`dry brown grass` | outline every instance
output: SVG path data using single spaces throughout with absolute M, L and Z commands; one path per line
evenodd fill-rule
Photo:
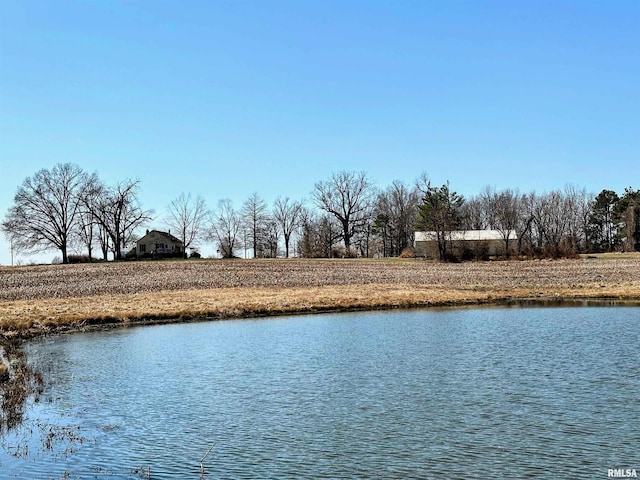
M 600 259 L 444 264 L 413 260 L 299 260 L 176 261 L 6 268 L 0 268 L 0 331 L 7 335 L 37 333 L 94 324 L 237 317 L 336 310 L 475 304 L 527 298 L 597 298 L 640 299 L 640 255 Z

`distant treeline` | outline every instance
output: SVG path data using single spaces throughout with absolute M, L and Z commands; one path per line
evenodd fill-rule
M 506 235 L 515 230 L 517 238 L 517 255 L 531 257 L 572 257 L 579 253 L 640 250 L 640 191 L 629 188 L 619 194 L 606 189 L 597 194 L 572 186 L 544 193 L 522 193 L 514 189 L 496 190 L 488 186 L 475 196 L 465 198 L 451 189 L 449 183 L 436 187 L 423 173 L 412 185 L 396 180 L 383 189 L 376 187 L 365 172 L 338 172 L 314 185 L 308 202 L 279 196 L 271 206 L 256 193 L 251 194 L 237 210 L 229 199 L 219 201 L 216 208 L 210 210 L 202 197 L 184 193 L 172 201 L 160 220 L 154 216 L 154 210 L 144 210 L 139 203 L 140 180 L 124 180 L 115 185 L 106 185 L 96 173 L 89 174 L 76 165 L 67 163 L 38 171 L 20 185 L 2 223 L 2 230 L 16 250 L 31 251 L 59 250 L 63 264 L 75 259 L 93 259 L 96 251 L 105 260 L 110 257 L 118 260 L 135 255 L 134 245 L 140 230 L 151 222 L 160 223 L 183 243 L 185 255 L 199 256 L 198 249 L 205 243 L 214 243 L 220 256 L 287 257 L 293 255 L 305 257 L 378 257 L 411 256 L 416 231 L 449 232 L 457 230 L 498 230 Z M 450 260 L 445 249 L 441 249 L 441 260 Z

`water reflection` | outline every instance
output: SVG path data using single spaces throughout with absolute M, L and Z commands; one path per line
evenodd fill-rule
M 0 413 L 0 437 L 23 423 L 27 401 L 34 396 L 36 402 L 43 386 L 43 378 L 40 372 L 36 372 L 28 365 L 26 356 L 19 340 L 6 340 L 0 343 L 0 396 L 1 400 Z

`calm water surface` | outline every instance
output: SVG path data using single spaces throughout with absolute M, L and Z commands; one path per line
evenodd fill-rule
M 527 308 L 359 313 L 149 327 L 40 339 L 27 346 L 29 359 L 49 380 L 40 402 L 30 407 L 25 427 L 0 440 L 0 478 L 149 478 L 201 478 L 200 460 L 215 442 L 215 446 L 204 462 L 206 479 L 327 478 L 437 479 L 444 478 L 607 478 L 608 468 L 635 468 L 640 476 L 640 307 L 609 308 Z M 16 453 L 27 446 L 29 455 L 16 458 Z

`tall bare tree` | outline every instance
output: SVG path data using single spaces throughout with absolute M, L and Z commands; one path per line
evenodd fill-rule
M 51 170 L 43 169 L 32 176 L 25 179 L 15 194 L 14 203 L 10 208 L 2 224 L 2 230 L 16 248 L 21 250 L 44 251 L 52 249 L 60 250 L 63 263 L 68 263 L 68 247 L 79 216 L 80 206 L 79 200 L 86 185 L 87 175 L 79 166 L 69 163 L 55 165 Z
M 564 192 L 571 213 L 568 226 L 569 240 L 575 250 L 583 252 L 587 250 L 588 246 L 587 241 L 588 240 L 589 220 L 594 194 L 588 193 L 585 188 L 580 188 L 571 184 L 566 184 Z
M 205 200 L 199 196 L 193 199 L 190 192 L 189 194 L 181 193 L 180 196 L 171 202 L 168 207 L 168 215 L 166 221 L 167 225 L 175 231 L 178 235 L 183 244 L 184 250 L 184 258 L 187 258 L 187 248 L 195 246 L 205 227 L 205 223 L 209 214 Z
M 100 229 L 100 224 L 94 215 L 92 209 L 87 205 L 93 205 L 100 199 L 95 195 L 100 191 L 101 181 L 96 172 L 87 177 L 85 185 L 82 194 L 78 196 L 80 204 L 76 232 L 77 241 L 86 248 L 89 261 L 93 260 L 93 250 L 95 242 L 100 239 L 101 230 Z
M 487 187 L 482 196 L 487 207 L 487 211 L 489 224 L 493 229 L 499 231 L 505 243 L 505 255 L 508 259 L 510 252 L 509 245 L 509 241 L 515 238 L 513 236 L 521 222 L 522 211 L 520 203 L 520 196 L 518 192 L 510 189 L 506 189 L 499 192 Z
M 378 235 L 382 242 L 383 248 L 383 256 L 397 256 L 407 247 L 413 245 L 414 225 L 417 217 L 419 198 L 418 189 L 409 187 L 401 181 L 396 180 L 386 189 L 379 194 L 376 201 L 375 220 L 372 225 L 374 233 Z
M 332 174 L 328 180 L 316 183 L 312 196 L 317 206 L 335 217 L 338 221 L 342 229 L 342 238 L 346 249 L 350 250 L 352 237 L 364 226 L 368 217 L 372 211 L 370 207 L 374 200 L 374 191 L 372 183 L 364 172 L 349 172 L 344 171 Z
M 216 211 L 212 213 L 212 222 L 209 234 L 209 238 L 217 243 L 219 253 L 224 258 L 233 258 L 235 250 L 239 247 L 238 235 L 241 224 L 241 218 L 237 211 L 234 209 L 232 201 L 228 199 L 219 200 Z
M 267 224 L 269 217 L 267 213 L 267 203 L 255 192 L 242 204 L 241 214 L 244 228 L 246 228 L 248 233 L 248 241 L 250 242 L 254 258 L 260 257 L 264 256 L 263 252 L 265 240 L 265 235 Z
M 352 244 L 355 249 L 348 250 L 344 251 L 346 256 L 358 255 L 365 258 L 372 256 L 372 249 L 371 247 L 375 245 L 374 236 L 376 213 L 375 202 L 369 203 L 368 211 L 363 216 L 363 221 L 360 226 L 355 232 L 352 238 Z
M 562 256 L 574 254 L 573 247 L 567 243 L 569 232 L 569 227 L 573 213 L 571 209 L 571 206 L 563 192 L 559 190 L 554 190 L 543 195 L 537 196 L 534 206 L 533 216 L 539 232 L 539 242 L 545 249 L 545 254 L 554 258 L 558 258 Z
M 298 229 L 301 224 L 303 213 L 302 203 L 298 201 L 293 201 L 288 197 L 285 198 L 279 197 L 274 201 L 273 216 L 274 219 L 283 233 L 285 245 L 285 258 L 289 258 L 290 252 L 290 243 L 291 237 L 295 230 Z

